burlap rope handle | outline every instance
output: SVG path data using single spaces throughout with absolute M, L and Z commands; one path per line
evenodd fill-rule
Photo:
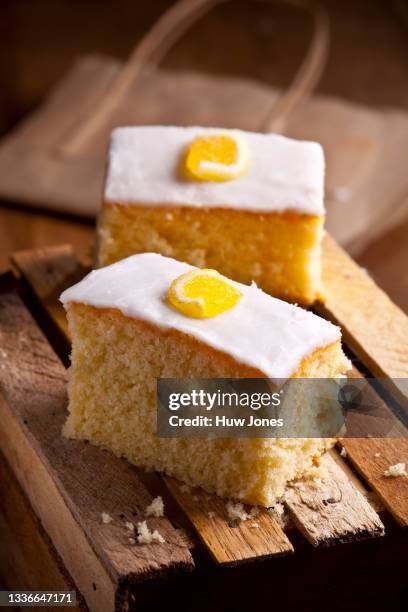
M 147 70 L 151 70 L 157 66 L 172 47 L 195 22 L 214 7 L 229 0 L 180 0 L 165 12 L 145 35 L 133 51 L 125 65 L 91 115 L 74 128 L 74 133 L 60 146 L 60 153 L 67 156 L 77 156 L 100 127 L 106 123 L 119 102 L 135 81 Z M 327 13 L 321 5 L 303 0 L 276 0 L 281 4 L 305 10 L 314 21 L 314 33 L 308 50 L 288 89 L 282 93 L 258 128 L 265 132 L 271 131 L 278 132 L 282 131 L 289 116 L 301 100 L 312 93 L 319 80 L 325 66 L 329 47 L 329 25 Z M 254 0 L 258 2 L 270 3 L 267 0 Z

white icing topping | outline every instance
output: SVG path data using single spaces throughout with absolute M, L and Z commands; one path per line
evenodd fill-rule
M 276 134 L 261 134 L 236 130 L 246 141 L 251 151 L 251 158 L 247 172 L 233 181 L 222 182 L 198 181 L 183 179 L 180 174 L 180 165 L 183 154 L 194 138 L 201 133 L 213 133 L 215 128 L 148 126 L 115 129 L 112 134 L 105 191 L 105 201 L 126 204 L 198 206 L 244 209 L 259 211 L 276 211 L 293 210 L 301 213 L 317 215 L 324 214 L 323 192 L 324 174 L 324 157 L 322 148 L 318 143 L 294 140 Z
M 296 371 L 303 358 L 309 355 L 317 348 L 325 346 L 340 339 L 340 329 L 327 321 L 298 307 L 271 297 L 256 287 L 235 283 L 244 296 L 235 307 L 213 318 L 203 320 L 190 318 L 173 309 L 167 302 L 167 294 L 171 282 L 180 275 L 194 268 L 187 264 L 151 252 L 132 256 L 107 267 L 93 271 L 77 284 L 63 292 L 60 299 L 65 306 L 71 302 L 87 304 L 99 308 L 116 308 L 126 316 L 144 320 L 166 329 L 172 328 L 190 335 L 212 347 L 229 354 L 239 362 L 258 369 L 271 379 L 286 379 Z

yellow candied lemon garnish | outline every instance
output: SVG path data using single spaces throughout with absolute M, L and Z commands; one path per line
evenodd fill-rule
M 244 174 L 248 168 L 250 157 L 250 151 L 247 143 L 241 134 L 235 131 L 221 131 L 219 132 L 212 132 L 197 136 L 190 145 L 185 158 L 185 170 L 188 177 L 204 181 L 227 181 L 235 179 Z
M 203 319 L 214 317 L 235 306 L 242 297 L 242 292 L 226 278 L 220 274 L 216 270 L 206 269 L 194 269 L 182 275 L 174 280 L 171 284 L 168 295 L 169 302 L 176 309 L 183 314 L 190 317 Z

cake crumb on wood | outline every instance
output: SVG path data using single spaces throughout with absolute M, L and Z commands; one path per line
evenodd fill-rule
M 130 537 L 129 536 L 128 540 L 131 545 L 135 545 L 136 544 L 136 540 L 134 538 Z
M 386 477 L 399 477 L 403 476 L 407 477 L 408 475 L 406 468 L 406 464 L 401 462 L 394 465 L 388 466 L 390 467 L 386 469 L 383 474 Z
M 242 502 L 234 503 L 230 501 L 226 503 L 226 508 L 228 516 L 232 521 L 237 520 L 244 521 L 249 520 L 250 516 L 246 511 Z
M 214 518 L 215 516 L 215 512 L 213 511 L 209 511 L 208 513 L 208 517 L 210 518 Z
M 163 500 L 161 496 L 158 496 L 152 500 L 151 504 L 147 506 L 145 512 L 146 516 L 152 516 L 157 518 L 165 516 L 164 515 L 164 505 Z
M 255 522 L 253 523 L 249 526 L 251 529 L 259 528 L 260 526 L 261 525 L 257 522 Z
M 248 513 L 246 510 L 242 502 L 234 503 L 230 500 L 226 505 L 228 516 L 232 521 L 236 520 L 245 521 L 255 518 L 259 514 L 260 510 L 258 506 L 253 506 Z
M 341 457 L 346 458 L 348 456 L 347 451 L 345 447 L 342 447 L 340 453 Z
M 102 512 L 101 515 L 102 522 L 105 524 L 108 524 L 112 522 L 113 520 L 113 519 L 108 513 L 104 512 Z
M 268 508 L 268 512 L 276 521 L 281 528 L 285 528 L 288 522 L 288 516 L 285 510 L 283 503 L 279 502 L 275 502 L 275 504 Z
M 133 523 L 129 522 L 125 522 L 125 524 L 126 528 L 130 531 L 134 531 L 134 527 Z
M 375 458 L 379 458 L 381 455 L 381 453 L 379 452 L 375 453 L 374 456 Z
M 158 531 L 159 530 L 150 531 L 146 521 L 138 522 L 137 529 L 138 534 L 137 536 L 137 540 L 139 544 L 150 544 L 154 542 L 161 543 L 161 544 L 165 543 L 165 539 L 163 537 Z

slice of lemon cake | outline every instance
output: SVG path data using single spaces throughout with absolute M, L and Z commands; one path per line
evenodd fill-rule
M 339 377 L 350 367 L 343 353 L 339 329 L 323 319 L 298 307 L 271 297 L 253 285 L 247 286 L 229 280 L 212 270 L 198 271 L 187 264 L 152 253 L 135 255 L 93 272 L 62 294 L 61 299 L 67 310 L 72 339 L 72 349 L 69 391 L 69 416 L 64 429 L 65 436 L 89 440 L 146 469 L 161 471 L 220 495 L 267 506 L 283 493 L 287 482 L 307 472 L 333 440 L 319 438 L 263 439 L 248 438 L 236 439 L 159 438 L 156 433 L 156 385 L 159 378 L 267 378 L 286 380 L 290 377 Z
M 117 128 L 112 134 L 103 204 L 98 223 L 97 266 L 104 266 L 136 253 L 153 251 L 201 267 L 213 268 L 235 280 L 248 284 L 253 280 L 266 292 L 289 301 L 308 304 L 321 297 L 320 270 L 321 242 L 325 212 L 323 203 L 324 159 L 322 148 L 318 143 L 298 141 L 273 134 L 263 134 L 232 130 L 152 126 Z

